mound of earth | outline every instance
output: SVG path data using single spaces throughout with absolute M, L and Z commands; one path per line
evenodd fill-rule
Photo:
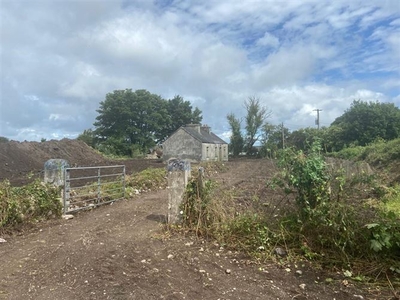
M 114 161 L 106 158 L 83 142 L 78 140 L 66 139 L 61 140 L 55 140 L 40 142 L 19 142 L 13 141 L 0 143 L 0 181 L 7 179 L 14 185 L 23 185 L 36 178 L 40 178 L 43 173 L 44 163 L 50 159 L 64 159 L 68 161 L 71 166 L 97 166 L 117 164 L 125 164 L 127 174 L 141 171 L 149 167 L 164 167 L 163 164 L 155 160 L 134 159 L 121 161 Z

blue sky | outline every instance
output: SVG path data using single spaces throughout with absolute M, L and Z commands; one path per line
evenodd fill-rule
M 225 116 L 233 111 L 239 118 L 244 116 L 243 102 L 249 97 L 256 96 L 272 113 L 269 123 L 282 124 L 292 130 L 315 125 L 316 108 L 321 109 L 321 125 L 327 126 L 347 109 L 353 100 L 392 102 L 400 107 L 400 1 L 375 1 L 265 0 L 261 1 L 215 0 L 173 0 L 91 1 L 48 0 L 32 1 L 0 0 L 0 76 L 0 135 L 18 141 L 29 140 L 74 138 L 85 129 L 92 128 L 100 101 L 104 100 L 106 94 L 118 89 L 146 89 L 167 99 L 179 94 L 203 111 L 203 123 L 210 125 L 213 131 L 227 140 L 230 132 Z

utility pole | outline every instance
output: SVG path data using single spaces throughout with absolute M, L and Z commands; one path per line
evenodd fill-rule
M 320 121 L 319 112 L 323 110 L 321 109 L 315 109 L 312 111 L 317 111 L 317 118 L 315 122 L 318 127 L 319 130 L 320 128 Z

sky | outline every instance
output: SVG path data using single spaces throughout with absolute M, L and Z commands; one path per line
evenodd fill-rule
M 394 0 L 285 0 L 35 0 L 0 0 L 0 136 L 19 141 L 35 141 L 76 137 L 86 129 L 93 128 L 100 102 L 104 100 L 107 93 L 128 88 L 133 90 L 145 89 L 166 99 L 179 95 L 203 112 L 203 123 L 211 126 L 213 132 L 228 141 L 230 133 L 226 115 L 233 112 L 240 119 L 245 116 L 244 102 L 250 97 L 255 97 L 272 112 L 268 122 L 277 125 L 282 123 L 292 131 L 300 128 L 315 127 L 316 109 L 320 109 L 320 126 L 328 126 L 349 108 L 353 100 L 389 102 L 400 108 L 400 0 Z

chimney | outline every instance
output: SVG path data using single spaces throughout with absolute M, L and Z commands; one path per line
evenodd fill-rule
M 208 133 L 209 135 L 211 131 L 211 127 L 205 124 L 202 126 L 202 129 Z
M 199 134 L 200 132 L 200 124 L 187 124 L 186 127 L 194 128 Z

